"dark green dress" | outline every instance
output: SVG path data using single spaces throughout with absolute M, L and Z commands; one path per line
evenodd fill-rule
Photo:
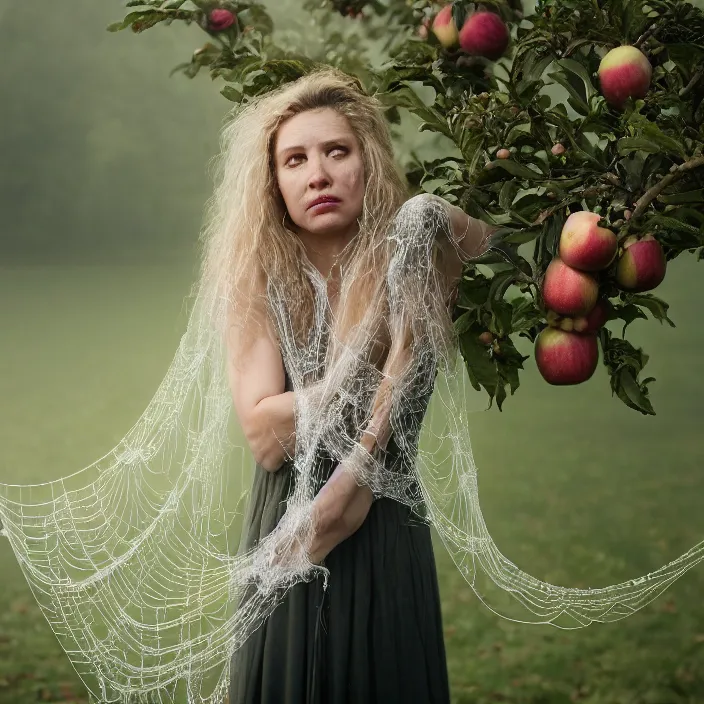
M 260 627 L 233 656 L 229 704 L 447 704 L 450 700 L 437 576 L 429 526 L 402 503 L 383 497 L 373 503 L 365 521 L 354 534 L 331 551 L 323 562 L 330 572 L 328 587 L 324 591 L 322 578 L 294 586 Z M 274 473 L 257 467 L 253 485 L 246 543 L 247 550 L 273 529 L 284 513 L 293 475 L 290 460 Z M 337 463 L 321 455 L 325 477 L 330 475 Z M 387 449 L 389 458 L 399 454 L 391 436 Z M 421 421 L 427 407 L 427 401 L 419 412 Z M 290 379 L 286 374 L 286 390 L 291 390 Z

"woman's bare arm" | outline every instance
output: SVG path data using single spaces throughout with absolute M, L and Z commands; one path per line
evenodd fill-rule
M 233 322 L 228 329 L 227 342 L 228 355 L 227 372 L 234 405 L 244 433 L 256 462 L 269 472 L 280 468 L 286 459 L 293 456 L 295 447 L 295 429 L 293 409 L 294 392 L 285 390 L 285 374 L 280 350 L 270 330 L 262 331 L 247 349 L 243 349 L 240 338 L 241 332 Z
M 488 224 L 481 220 L 471 217 L 460 208 L 450 203 L 441 197 L 433 194 L 426 194 L 433 200 L 437 201 L 446 208 L 450 219 L 453 241 L 458 246 L 459 252 L 451 244 L 446 248 L 450 256 L 447 273 L 450 281 L 457 282 L 467 261 L 480 256 L 488 249 L 490 243 L 491 235 L 497 230 L 498 226 Z
M 335 547 L 358 530 L 366 518 L 374 499 L 371 489 L 365 484 L 359 484 L 356 474 L 359 468 L 353 465 L 358 460 L 353 456 L 339 463 L 314 500 L 314 512 L 316 524 L 315 536 L 309 552 L 309 560 L 316 565 Z M 391 434 L 390 419 L 393 385 L 409 359 L 410 349 L 407 340 L 397 340 L 391 349 L 383 367 L 384 377 L 376 391 L 370 420 L 361 433 L 359 444 L 370 456 L 377 447 L 385 449 Z

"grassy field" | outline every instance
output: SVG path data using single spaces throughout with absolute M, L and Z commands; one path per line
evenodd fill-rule
M 601 368 L 589 385 L 558 389 L 543 384 L 530 360 L 519 393 L 506 404 L 506 410 L 472 414 L 469 426 L 478 465 L 482 509 L 491 532 L 503 554 L 532 575 L 559 585 L 599 587 L 642 575 L 677 557 L 704 537 L 701 425 L 704 394 L 699 268 L 692 260 L 675 261 L 658 293 L 671 302 L 676 329 L 638 321 L 632 328 L 632 339 L 652 353 L 649 370 L 658 380 L 652 390 L 658 417 L 646 418 L 612 400 Z M 1 481 L 28 483 L 60 477 L 92 462 L 113 447 L 139 416 L 170 363 L 187 319 L 183 302 L 195 270 L 190 266 L 32 268 L 0 270 L 0 323 L 3 333 L 0 391 Z M 438 544 L 437 553 L 454 702 L 667 704 L 704 701 L 704 612 L 701 606 L 704 565 L 686 574 L 657 600 L 626 620 L 569 631 L 511 622 L 496 615 L 479 601 Z M 0 543 L 0 704 L 27 704 L 38 701 L 85 702 L 85 691 L 36 605 L 6 540 Z M 502 603 L 501 594 L 489 589 L 483 592 L 490 605 Z

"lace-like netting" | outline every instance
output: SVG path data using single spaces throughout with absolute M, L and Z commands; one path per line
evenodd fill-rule
M 91 694 L 101 702 L 222 702 L 227 690 L 231 655 L 271 612 L 293 584 L 327 574 L 324 566 L 312 564 L 305 555 L 311 538 L 311 504 L 321 480 L 316 474 L 315 452 L 322 445 L 335 459 L 348 461 L 359 481 L 369 483 L 376 496 L 388 496 L 412 506 L 421 505 L 467 582 L 490 609 L 477 583 L 483 575 L 513 597 L 527 621 L 574 627 L 620 619 L 643 607 L 704 556 L 704 542 L 649 575 L 603 588 L 575 589 L 552 585 L 531 577 L 501 554 L 489 534 L 479 507 L 477 475 L 468 433 L 470 383 L 455 343 L 444 334 L 440 321 L 444 310 L 432 254 L 438 236 L 451 240 L 448 214 L 438 201 L 421 194 L 404 203 L 388 232 L 388 244 L 393 254 L 387 277 L 390 329 L 398 334 L 410 325 L 413 333 L 406 364 L 394 378 L 391 414 L 394 441 L 401 450 L 400 462 L 385 463 L 383 449 L 369 454 L 359 443 L 358 433 L 384 375 L 368 360 L 370 336 L 362 332 L 333 365 L 325 360 L 327 324 L 325 281 L 311 266 L 310 274 L 317 291 L 315 323 L 307 345 L 297 346 L 292 337 L 284 292 L 270 281 L 268 292 L 284 358 L 296 395 L 295 488 L 282 521 L 253 551 L 239 550 L 254 462 L 235 415 L 226 375 L 224 342 L 214 323 L 225 310 L 212 291 L 198 287 L 189 322 L 169 370 L 142 416 L 111 452 L 73 475 L 35 486 L 0 485 L 0 516 L 4 530 L 39 605 Z M 427 413 L 422 411 L 432 388 Z

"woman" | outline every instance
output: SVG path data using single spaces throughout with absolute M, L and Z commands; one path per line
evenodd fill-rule
M 402 330 L 389 325 L 389 304 L 384 293 L 392 250 L 387 247 L 389 223 L 409 194 L 394 164 L 390 138 L 378 102 L 361 92 L 350 78 L 329 69 L 302 78 L 261 101 L 257 111 L 269 187 L 261 206 L 263 222 L 252 229 L 253 244 L 236 264 L 229 297 L 232 302 L 228 346 L 228 375 L 236 410 L 257 463 L 242 549 L 251 551 L 280 524 L 298 475 L 292 469 L 296 445 L 296 393 L 284 360 L 295 356 L 294 346 L 284 338 L 308 339 L 312 328 L 324 344 L 315 346 L 319 361 L 297 385 L 309 388 L 322 381 L 359 320 L 373 321 L 362 327 L 380 331 L 368 362 L 383 373 L 370 415 L 347 413 L 364 428 L 358 443 L 371 455 L 408 477 L 414 449 L 396 445 L 390 422 L 391 390 L 412 357 L 408 326 Z M 230 704 L 449 702 L 449 694 L 438 587 L 430 530 L 422 515 L 422 504 L 375 497 L 374 480 L 354 461 L 336 463 L 322 441 L 317 448 L 312 525 L 302 543 L 283 545 L 281 561 L 291 560 L 297 551 L 328 570 L 328 588 L 320 577 L 293 585 L 270 616 L 235 653 L 232 661 Z M 438 199 L 452 213 L 452 235 L 464 255 L 479 255 L 489 233 L 488 227 Z M 437 238 L 438 302 L 446 311 L 463 262 L 455 248 Z M 402 421 L 419 428 L 433 385 L 433 374 L 419 373 L 413 382 L 419 404 L 407 409 Z M 282 279 L 289 315 L 267 313 L 266 281 Z M 245 326 L 233 312 L 254 309 Z M 316 301 L 323 301 L 324 313 L 316 316 Z

